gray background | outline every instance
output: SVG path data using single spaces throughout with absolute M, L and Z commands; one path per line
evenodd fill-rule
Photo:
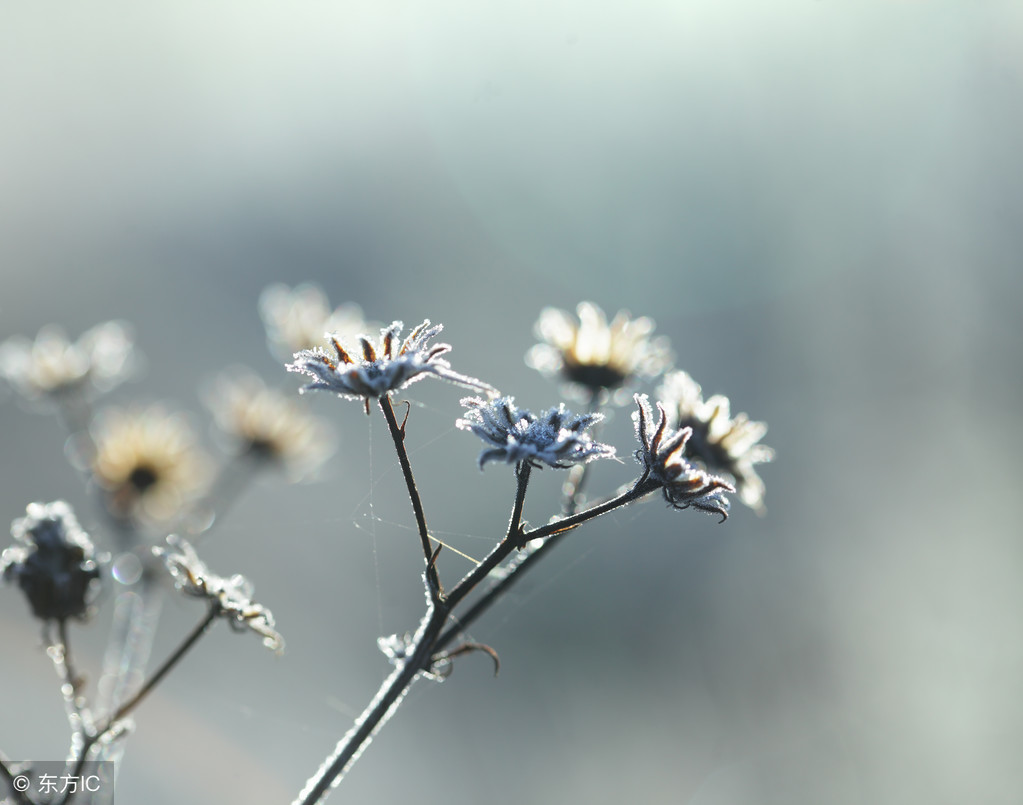
M 913 0 L 582 3 L 183 2 L 2 3 L 0 19 L 0 338 L 59 321 L 73 334 L 110 317 L 133 321 L 150 371 L 112 400 L 165 400 L 194 413 L 198 429 L 209 433 L 195 385 L 230 363 L 248 364 L 282 387 L 297 387 L 265 351 L 255 300 L 268 282 L 318 281 L 334 302 L 357 301 L 371 318 L 443 321 L 456 369 L 485 378 L 532 408 L 554 404 L 559 392 L 522 364 L 539 310 L 587 300 L 652 316 L 696 380 L 770 426 L 766 519 L 741 509 L 726 523 L 647 502 L 577 534 L 472 633 L 499 650 L 504 666 L 494 681 L 486 657 L 466 657 L 443 686 L 421 683 L 330 801 L 447 803 L 674 802 L 702 805 L 786 803 L 1016 803 L 1023 801 L 1022 572 L 1019 532 L 1019 391 L 1023 5 L 1017 2 Z M 421 610 L 417 541 L 381 419 L 363 417 L 357 405 L 324 398 L 312 402 L 341 429 L 341 449 L 316 486 L 262 479 L 219 526 L 203 555 L 216 570 L 249 574 L 289 642 L 282 659 L 221 626 L 142 708 L 120 778 L 121 802 L 288 803 L 387 673 L 375 636 L 414 627 Z M 461 550 L 479 557 L 506 522 L 514 483 L 507 468 L 474 469 L 478 440 L 454 429 L 459 389 L 430 381 L 414 386 L 409 438 L 431 524 Z M 0 748 L 12 757 L 61 757 L 66 733 L 53 673 L 17 592 L 0 590 Z M 23 411 L 10 396 L 0 407 L 3 518 L 19 517 L 28 501 L 67 498 L 102 543 L 102 519 L 61 455 L 63 436 L 51 419 Z M 156 653 L 167 652 L 201 613 L 194 601 L 168 602 Z M 560 476 L 537 476 L 526 515 L 540 523 L 554 508 Z M 88 670 L 103 639 L 99 624 L 75 632 Z M 624 411 L 605 430 L 624 456 L 633 448 Z M 594 490 L 610 489 L 633 471 L 629 463 L 597 472 Z M 440 570 L 449 584 L 470 565 L 447 551 Z

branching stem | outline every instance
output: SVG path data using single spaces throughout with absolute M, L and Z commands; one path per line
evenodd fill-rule
M 430 596 L 435 606 L 439 603 L 442 593 L 439 579 L 433 557 L 428 529 L 422 504 L 414 478 L 409 459 L 404 443 L 404 425 L 398 425 L 389 396 L 385 395 L 379 398 L 379 406 L 384 416 L 398 456 L 415 517 L 426 564 L 426 577 Z

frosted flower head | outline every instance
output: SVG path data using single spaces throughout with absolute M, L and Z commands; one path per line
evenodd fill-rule
M 174 580 L 176 589 L 189 596 L 202 598 L 217 609 L 217 614 L 226 619 L 235 631 L 251 630 L 263 638 L 263 644 L 278 653 L 282 652 L 284 645 L 283 637 L 275 630 L 275 621 L 270 611 L 252 600 L 253 586 L 244 576 L 238 575 L 226 578 L 213 574 L 198 556 L 194 548 L 187 540 L 173 534 L 167 537 L 164 545 L 153 547 L 153 553 L 162 561 Z
M 240 452 L 254 459 L 282 466 L 292 478 L 299 479 L 316 470 L 332 454 L 335 440 L 333 430 L 326 422 L 311 415 L 301 401 L 265 385 L 261 378 L 249 372 L 237 370 L 221 376 L 205 390 L 204 398 L 218 426 Z
M 36 400 L 77 393 L 89 398 L 108 391 L 128 377 L 137 366 L 138 360 L 134 351 L 130 329 L 123 323 L 111 320 L 86 331 L 76 342 L 71 342 L 61 328 L 54 326 L 43 328 L 34 341 L 16 335 L 0 345 L 0 373 L 25 399 Z
M 729 399 L 721 395 L 715 395 L 706 400 L 702 398 L 701 387 L 686 372 L 678 371 L 667 376 L 659 394 L 676 416 L 678 427 L 691 429 L 692 433 L 687 446 L 688 455 L 710 471 L 725 474 L 734 479 L 738 494 L 743 503 L 760 513 L 764 512 L 764 484 L 754 465 L 771 461 L 775 455 L 773 449 L 759 443 L 767 431 L 766 423 L 753 421 L 743 412 L 731 418 Z
M 285 361 L 296 352 L 314 348 L 322 343 L 324 333 L 335 332 L 345 337 L 354 336 L 378 326 L 365 321 L 360 307 L 353 303 L 347 303 L 331 310 L 327 296 L 320 287 L 312 284 L 301 284 L 293 288 L 279 283 L 268 286 L 262 293 L 259 302 L 259 311 L 265 327 L 271 351 Z
M 425 320 L 401 342 L 400 337 L 404 325 L 398 320 L 383 330 L 375 346 L 366 335 L 360 336 L 358 350 L 346 348 L 336 335 L 329 336 L 334 356 L 321 347 L 295 353 L 294 362 L 286 365 L 288 371 L 305 374 L 314 379 L 301 390 L 324 390 L 332 392 L 343 398 L 364 400 L 368 414 L 369 401 L 403 389 L 425 377 L 434 376 L 462 386 L 496 395 L 496 390 L 480 380 L 456 373 L 442 356 L 452 349 L 447 343 L 429 344 L 442 329 L 441 325 L 431 325 L 429 320 Z
M 45 621 L 87 617 L 99 586 L 99 566 L 94 548 L 87 533 L 80 527 L 70 506 L 61 500 L 47 504 L 33 503 L 28 506 L 26 516 L 13 522 L 11 532 L 17 544 L 4 550 L 0 558 L 0 575 L 7 581 L 16 582 L 28 599 L 34 615 Z
M 167 522 L 184 514 L 189 504 L 205 491 L 211 475 L 209 459 L 197 448 L 193 432 L 185 419 L 154 406 L 147 409 L 105 412 L 97 421 L 94 431 L 95 450 L 91 468 L 93 477 L 104 492 L 107 509 L 119 519 Z
M 708 513 L 720 514 L 722 523 L 728 516 L 729 502 L 723 493 L 735 492 L 735 488 L 724 479 L 709 474 L 686 460 L 683 453 L 692 432 L 688 427 L 673 431 L 667 427 L 667 416 L 662 405 L 657 403 L 659 418 L 657 424 L 653 424 L 653 415 L 647 395 L 638 395 L 634 397 L 639 409 L 633 415 L 640 446 L 635 455 L 650 480 L 654 481 L 662 488 L 665 499 L 675 508 L 682 509 L 692 507 Z
M 620 390 L 635 379 L 647 379 L 660 375 L 671 363 L 671 353 L 666 338 L 651 338 L 654 322 L 646 317 L 632 319 L 627 311 L 619 311 L 609 324 L 603 311 L 592 302 L 581 302 L 577 308 L 578 319 L 562 309 L 550 308 L 543 310 L 534 330 L 543 343 L 535 345 L 527 354 L 526 363 L 546 375 L 564 379 L 574 389 L 602 395 L 619 391 L 614 397 L 617 403 L 625 402 Z
M 525 462 L 534 467 L 548 466 L 562 469 L 600 458 L 615 458 L 615 448 L 595 441 L 585 431 L 604 417 L 596 413 L 575 415 L 566 410 L 563 404 L 536 415 L 525 409 L 516 408 L 513 397 L 503 397 L 492 401 L 470 397 L 461 400 L 461 404 L 468 409 L 462 419 L 457 420 L 456 424 L 460 429 L 472 431 L 489 446 L 479 456 L 480 470 L 488 461 L 503 461 L 510 464 Z

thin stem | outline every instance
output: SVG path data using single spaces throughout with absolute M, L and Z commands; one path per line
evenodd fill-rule
M 396 710 L 409 687 L 422 670 L 428 669 L 432 661 L 436 638 L 447 616 L 447 607 L 434 608 L 431 604 L 420 626 L 411 657 L 398 665 L 384 681 L 377 693 L 351 729 L 339 742 L 334 753 L 308 782 L 292 805 L 315 805 L 331 788 L 336 785 L 376 734 Z
M 433 553 L 424 511 L 412 471 L 408 455 L 404 445 L 404 425 L 398 425 L 389 396 L 383 395 L 378 401 L 396 449 L 415 517 L 427 568 L 426 576 L 431 599 L 436 605 L 441 597 L 440 582 L 433 559 Z
M 8 766 L 6 758 L 0 758 L 0 778 L 6 783 L 12 802 L 16 805 L 32 805 L 32 802 L 26 796 L 24 792 L 18 791 L 15 787 L 14 782 L 15 776 Z
M 104 732 L 112 725 L 129 714 L 184 656 L 198 641 L 208 629 L 220 612 L 220 606 L 211 603 L 208 613 L 204 618 L 189 634 L 178 647 L 153 674 L 149 679 L 137 692 L 118 708 L 116 712 L 108 719 Z
M 133 711 L 152 690 L 198 641 L 209 628 L 221 610 L 217 604 L 211 603 L 206 616 L 185 638 L 175 651 L 164 661 L 143 686 L 106 719 L 102 727 L 86 739 L 83 745 L 72 776 L 80 776 L 90 749 L 124 718 Z M 70 795 L 61 801 L 63 805 L 70 800 Z
M 61 682 L 61 692 L 72 734 L 72 747 L 77 746 L 86 732 L 91 726 L 91 716 L 82 706 L 78 691 L 80 680 L 74 669 L 68 635 L 66 619 L 57 621 L 57 641 L 50 646 L 47 652 L 53 663 Z
M 522 533 L 521 524 L 525 497 L 531 472 L 531 465 L 525 461 L 520 461 L 516 467 L 516 473 L 517 485 L 515 501 L 506 536 L 506 540 L 511 540 L 518 545 L 522 545 L 520 538 Z

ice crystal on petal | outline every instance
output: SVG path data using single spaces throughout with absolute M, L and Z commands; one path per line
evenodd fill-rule
M 226 619 L 235 631 L 251 630 L 262 637 L 264 645 L 278 653 L 283 650 L 284 640 L 275 629 L 275 621 L 270 611 L 252 600 L 253 586 L 243 575 L 236 575 L 226 578 L 213 574 L 198 556 L 193 546 L 185 539 L 173 534 L 167 537 L 165 545 L 152 548 L 154 555 L 161 559 L 174 580 L 176 588 L 188 596 L 203 598 L 217 608 L 217 614 Z
M 71 342 L 61 328 L 54 326 L 43 328 L 34 341 L 17 335 L 0 344 L 0 374 L 25 398 L 33 400 L 73 393 L 89 398 L 111 389 L 128 377 L 137 366 L 139 357 L 134 352 L 130 328 L 122 322 L 110 321 L 87 330 L 76 342 Z
M 729 502 L 723 493 L 736 491 L 725 479 L 709 474 L 685 459 L 683 452 L 692 433 L 691 428 L 682 428 L 674 432 L 667 427 L 667 416 L 662 405 L 657 403 L 659 418 L 657 424 L 653 425 L 653 414 L 647 396 L 638 394 L 634 396 L 639 409 L 633 416 L 640 445 L 635 454 L 648 476 L 662 488 L 665 499 L 675 508 L 682 509 L 692 507 L 707 512 L 721 515 L 722 522 L 727 519 Z
M 671 364 L 671 354 L 666 338 L 651 338 L 655 323 L 647 317 L 632 318 L 627 311 L 619 311 L 609 324 L 602 309 L 590 302 L 581 302 L 577 308 L 577 318 L 566 311 L 554 308 L 544 308 L 535 327 L 535 334 L 544 342 L 533 347 L 526 356 L 527 364 L 545 374 L 568 381 L 570 388 L 585 390 L 591 394 L 605 394 L 619 390 L 635 379 L 647 379 L 657 376 Z M 628 398 L 620 393 L 614 396 L 617 403 Z
M 329 338 L 334 356 L 321 347 L 295 353 L 294 362 L 286 365 L 287 370 L 307 375 L 314 380 L 301 390 L 327 390 L 347 399 L 359 399 L 369 401 L 403 389 L 427 376 L 434 376 L 462 386 L 496 395 L 496 390 L 480 380 L 456 373 L 442 356 L 451 350 L 451 346 L 443 343 L 429 344 L 442 329 L 441 325 L 431 325 L 429 320 L 425 320 L 401 342 L 402 322 L 396 321 L 381 331 L 379 341 L 374 345 L 367 336 L 360 336 L 357 349 L 345 346 L 344 340 L 334 335 Z
M 730 417 L 730 404 L 727 397 L 716 395 L 704 401 L 700 386 L 686 372 L 678 371 L 667 375 L 659 394 L 676 418 L 678 427 L 691 429 L 692 433 L 686 449 L 688 456 L 711 472 L 719 472 L 734 478 L 738 494 L 743 503 L 759 513 L 764 513 L 764 483 L 757 473 L 754 465 L 771 461 L 775 455 L 773 449 L 759 443 L 768 430 L 765 422 L 751 421 L 744 412 Z
M 257 375 L 240 370 L 220 376 L 207 390 L 204 396 L 218 426 L 247 456 L 281 465 L 293 479 L 299 479 L 316 470 L 333 453 L 334 439 L 333 429 L 325 422 L 311 415 L 301 401 L 267 386 Z
M 291 288 L 283 284 L 277 283 L 267 287 L 260 296 L 259 308 L 272 353 L 285 360 L 289 358 L 296 352 L 314 348 L 323 342 L 324 333 L 339 333 L 345 337 L 351 337 L 380 326 L 364 320 L 361 308 L 353 303 L 347 303 L 331 310 L 327 296 L 319 286 L 307 283 Z
M 71 507 L 61 500 L 47 504 L 34 503 L 27 506 L 26 517 L 13 521 L 11 532 L 18 544 L 8 548 L 0 556 L 0 574 L 6 581 L 16 581 L 28 599 L 34 615 L 42 620 L 63 620 L 71 617 L 84 618 L 90 613 L 90 604 L 98 588 L 99 570 L 95 549 L 88 535 L 79 525 Z
M 603 419 L 601 414 L 574 415 L 567 410 L 563 404 L 536 415 L 525 409 L 516 408 L 513 397 L 504 397 L 490 401 L 479 398 L 468 397 L 461 400 L 461 404 L 468 409 L 462 419 L 457 420 L 456 424 L 460 429 L 472 431 L 490 446 L 478 456 L 481 470 L 488 461 L 504 461 L 511 464 L 524 461 L 535 467 L 545 464 L 555 468 L 566 468 L 600 458 L 615 458 L 615 448 L 595 441 L 585 430 Z

